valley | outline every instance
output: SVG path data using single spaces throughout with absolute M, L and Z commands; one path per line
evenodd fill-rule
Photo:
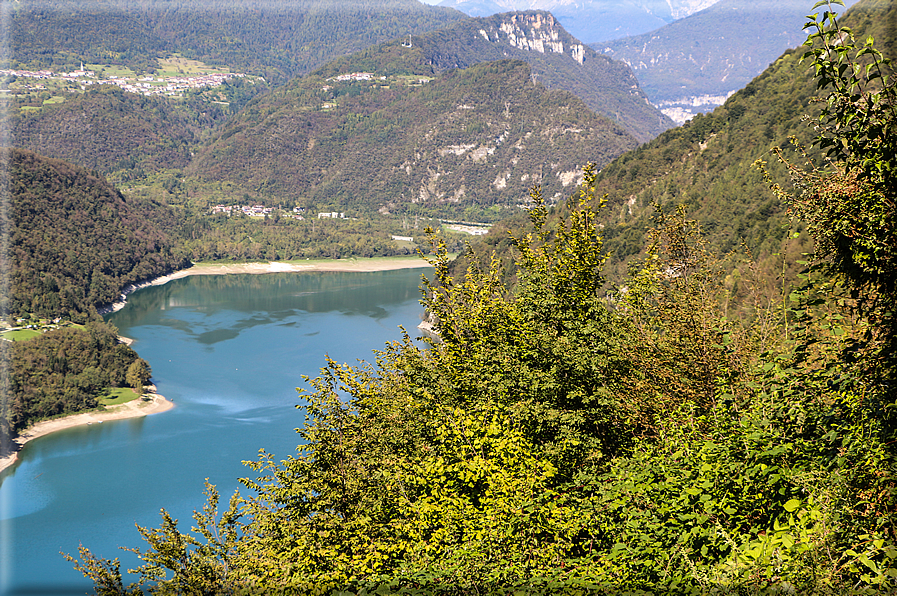
M 97 440 L 105 462 L 117 461 L 106 435 L 145 455 L 148 443 L 167 454 L 162 465 L 200 480 L 204 462 L 230 460 L 222 486 L 241 493 L 226 507 L 207 483 L 205 507 L 181 496 L 171 507 L 180 517 L 199 510 L 190 532 L 163 509 L 161 521 L 140 517 L 145 548 L 129 561 L 130 576 L 90 546 L 66 550 L 66 563 L 95 584 L 126 596 L 151 586 L 160 593 L 390 594 L 700 592 L 889 593 L 897 576 L 895 531 L 894 19 L 892 0 L 866 0 L 808 17 L 799 3 L 621 3 L 664 24 L 628 37 L 578 38 L 566 30 L 572 14 L 604 14 L 601 2 L 530 5 L 523 11 L 486 14 L 509 3 L 363 0 L 349 6 L 332 0 L 249 1 L 239 8 L 212 0 L 17 4 L 2 73 L 2 125 L 15 145 L 3 152 L 1 315 L 14 330 L 0 342 L 0 420 L 6 450 L 13 437 L 40 420 L 90 411 L 153 380 L 179 408 L 129 426 L 72 431 L 71 436 Z M 68 457 L 48 455 L 37 445 L 71 445 L 66 438 L 32 442 L 2 480 L 38 512 L 52 535 L 70 540 L 56 514 L 26 487 Z M 389 341 L 366 365 L 361 336 Z M 140 466 L 103 465 L 146 487 Z M 418 293 L 410 272 L 386 270 L 428 266 Z M 408 332 L 422 319 L 432 331 L 424 339 Z M 283 424 L 297 400 L 304 420 Z M 135 330 L 131 347 L 112 322 Z M 73 450 L 85 465 L 92 448 Z M 171 436 L 192 447 L 172 451 Z

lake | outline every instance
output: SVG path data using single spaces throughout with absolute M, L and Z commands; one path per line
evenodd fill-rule
M 294 452 L 298 439 L 294 429 L 305 422 L 297 387 L 304 387 L 303 375 L 317 376 L 326 354 L 340 363 L 372 358 L 372 350 L 401 337 L 400 324 L 416 337 L 422 311 L 418 286 L 423 268 L 373 273 L 326 272 L 188 277 L 132 293 L 125 308 L 106 317 L 119 328 L 122 335 L 135 339 L 134 348 L 150 365 L 159 392 L 174 402 L 175 409 L 151 416 L 70 429 L 29 442 L 20 453 L 18 464 L 4 472 L 0 489 L 0 594 L 92 594 L 92 586 L 61 557 L 60 550 L 77 556 L 79 542 L 103 558 L 120 558 L 123 571 L 140 563 L 136 557 L 117 546 L 145 547 L 134 525 L 158 527 L 161 507 L 180 520 L 182 532 L 190 528 L 192 511 L 204 505 L 204 479 L 217 485 L 224 503 L 240 485 L 237 478 L 253 474 L 240 461 L 254 459 L 261 448 L 282 458 Z

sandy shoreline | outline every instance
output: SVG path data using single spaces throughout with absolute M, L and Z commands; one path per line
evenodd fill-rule
M 112 406 L 102 411 L 91 411 L 39 422 L 21 432 L 13 441 L 16 445 L 16 451 L 0 459 L 0 472 L 13 464 L 17 459 L 18 451 L 29 441 L 42 436 L 65 429 L 88 424 L 95 424 L 107 421 L 138 417 L 166 411 L 172 408 L 174 404 L 163 396 L 155 393 L 146 393 L 143 398 L 139 398 L 123 404 Z
M 310 260 L 305 263 L 272 262 L 264 262 L 233 264 L 197 264 L 189 268 L 137 284 L 132 284 L 123 290 L 122 299 L 98 309 L 100 315 L 120 310 L 126 305 L 126 295 L 144 287 L 163 285 L 173 280 L 196 275 L 259 274 L 294 272 L 329 271 L 342 272 L 370 272 L 431 267 L 424 259 L 415 256 L 411 257 L 360 258 L 323 260 Z

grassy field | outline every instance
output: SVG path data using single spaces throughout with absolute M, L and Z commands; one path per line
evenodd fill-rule
M 397 75 L 391 78 L 400 84 L 407 86 L 420 86 L 422 81 L 428 82 L 432 80 L 432 77 L 430 77 L 419 75 Z
M 157 76 L 166 77 L 174 77 L 188 75 L 202 75 L 220 72 L 229 72 L 225 69 L 209 66 L 200 61 L 187 59 L 177 54 L 175 54 L 168 58 L 159 60 L 161 67 L 156 73 Z
M 131 401 L 140 397 L 132 388 L 110 388 L 107 395 L 99 398 L 98 401 L 101 406 L 108 406 L 117 405 Z
M 41 335 L 41 332 L 33 329 L 21 329 L 19 330 L 7 331 L 3 332 L 0 336 L 4 339 L 12 341 L 21 341 L 30 339 Z

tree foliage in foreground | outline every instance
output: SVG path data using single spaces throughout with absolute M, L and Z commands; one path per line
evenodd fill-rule
M 864 342 L 894 363 L 895 333 L 895 305 L 897 298 L 897 133 L 897 98 L 891 62 L 876 49 L 871 35 L 858 48 L 852 30 L 839 24 L 832 11 L 826 11 L 820 19 L 816 14 L 806 28 L 811 30 L 803 59 L 812 63 L 824 105 L 815 127 L 818 134 L 814 143 L 826 152 L 825 164 L 819 165 L 804 155 L 808 167 L 798 167 L 778 149 L 777 156 L 789 167 L 795 191 L 791 196 L 775 184 L 773 191 L 789 202 L 793 216 L 805 221 L 816 243 L 816 253 L 827 270 L 840 277 L 872 324 Z
M 124 587 L 117 562 L 99 559 L 84 548 L 76 567 L 95 580 L 99 594 L 135 593 L 145 584 L 154 593 L 370 594 L 375 593 L 621 593 L 892 593 L 897 587 L 897 537 L 894 533 L 895 471 L 895 416 L 889 343 L 862 341 L 893 336 L 893 318 L 880 308 L 888 301 L 887 286 L 856 281 L 843 266 L 865 253 L 863 242 L 838 244 L 847 260 L 833 259 L 835 272 L 847 275 L 847 286 L 810 269 L 803 284 L 770 305 L 759 304 L 749 322 L 726 318 L 723 281 L 695 226 L 682 212 L 659 212 L 644 261 L 633 268 L 625 285 L 608 296 L 602 290 L 603 244 L 593 205 L 593 171 L 587 168 L 582 193 L 570 202 L 568 219 L 550 228 L 536 192 L 532 233 L 514 239 L 520 283 L 513 293 L 500 284 L 497 268 L 472 265 L 463 278 L 451 277 L 444 249 L 435 251 L 436 279 L 425 284 L 425 302 L 441 338 L 422 350 L 407 336 L 377 353 L 375 364 L 353 368 L 330 361 L 314 381 L 297 455 L 280 461 L 263 451 L 250 466 L 259 476 L 243 480 L 251 495 L 236 495 L 222 512 L 213 486 L 192 534 L 184 533 L 166 512 L 160 529 L 140 529 L 150 548 L 141 552 L 140 584 Z M 893 172 L 893 153 L 876 152 L 876 138 L 890 128 L 864 128 L 872 146 L 857 151 L 878 200 L 893 204 L 893 185 L 877 185 L 874 172 Z M 835 175 L 810 177 L 803 216 L 828 217 L 826 191 L 852 163 L 835 155 Z M 813 58 L 826 70 L 837 51 Z M 889 106 L 890 94 L 873 97 L 872 106 Z M 854 133 L 831 126 L 837 137 Z

